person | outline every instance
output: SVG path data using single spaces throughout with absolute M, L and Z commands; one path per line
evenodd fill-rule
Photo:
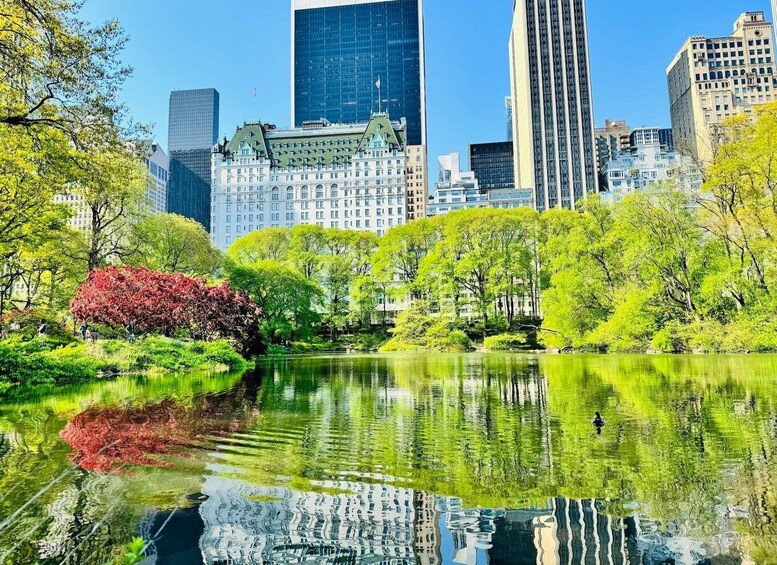
M 129 322 L 125 328 L 127 336 L 127 341 L 130 343 L 134 343 L 134 335 L 135 329 L 134 322 Z
M 84 323 L 80 326 L 80 333 L 82 337 L 82 338 L 85 342 L 89 333 L 89 328 L 88 324 Z
M 594 417 L 591 422 L 596 429 L 596 434 L 600 435 L 603 427 L 605 426 L 605 420 L 597 410 Z
M 41 323 L 38 329 L 38 335 L 42 337 L 46 334 L 48 329 L 47 324 L 45 320 L 41 320 Z

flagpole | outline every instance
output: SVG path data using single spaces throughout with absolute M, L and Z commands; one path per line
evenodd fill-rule
M 252 118 L 253 123 L 256 123 L 256 97 L 257 93 L 256 88 L 255 86 L 252 91 L 252 108 L 253 120 Z

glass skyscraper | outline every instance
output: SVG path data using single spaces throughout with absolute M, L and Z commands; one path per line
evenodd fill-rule
M 211 151 L 217 140 L 219 125 L 219 93 L 213 88 L 193 90 L 175 91 L 170 94 L 169 119 L 169 134 L 170 174 L 168 189 L 167 211 L 198 221 L 209 231 L 210 227 Z
M 325 119 L 333 123 L 366 123 L 373 112 L 383 110 L 394 120 L 406 118 L 408 126 L 408 145 L 426 145 L 424 34 L 422 0 L 292 0 L 293 11 L 292 24 L 292 122 L 299 128 L 304 122 Z
M 513 141 L 501 142 L 474 144 L 469 145 L 470 168 L 475 174 L 481 192 L 515 188 L 514 172 Z

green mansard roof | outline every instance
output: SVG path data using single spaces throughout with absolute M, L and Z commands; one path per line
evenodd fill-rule
M 283 169 L 288 167 L 344 165 L 350 164 L 352 157 L 361 150 L 366 150 L 377 134 L 391 148 L 404 149 L 406 141 L 406 127 L 404 121 L 392 123 L 386 114 L 378 114 L 373 116 L 367 124 L 341 125 L 325 125 L 282 130 L 261 123 L 255 124 L 247 124 L 239 128 L 231 140 L 217 149 L 228 158 L 241 155 L 244 150 L 248 150 L 248 154 L 271 159 L 273 167 Z

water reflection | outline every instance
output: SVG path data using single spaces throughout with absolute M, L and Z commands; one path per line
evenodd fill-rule
M 423 356 L 319 357 L 269 362 L 250 375 L 129 380 L 92 384 L 0 405 L 0 562 L 108 562 L 132 534 L 142 532 L 157 563 L 428 563 L 768 563 L 777 552 L 774 521 L 777 504 L 773 454 L 777 441 L 777 357 L 525 357 L 501 355 Z M 590 419 L 597 410 L 608 419 L 598 435 Z

